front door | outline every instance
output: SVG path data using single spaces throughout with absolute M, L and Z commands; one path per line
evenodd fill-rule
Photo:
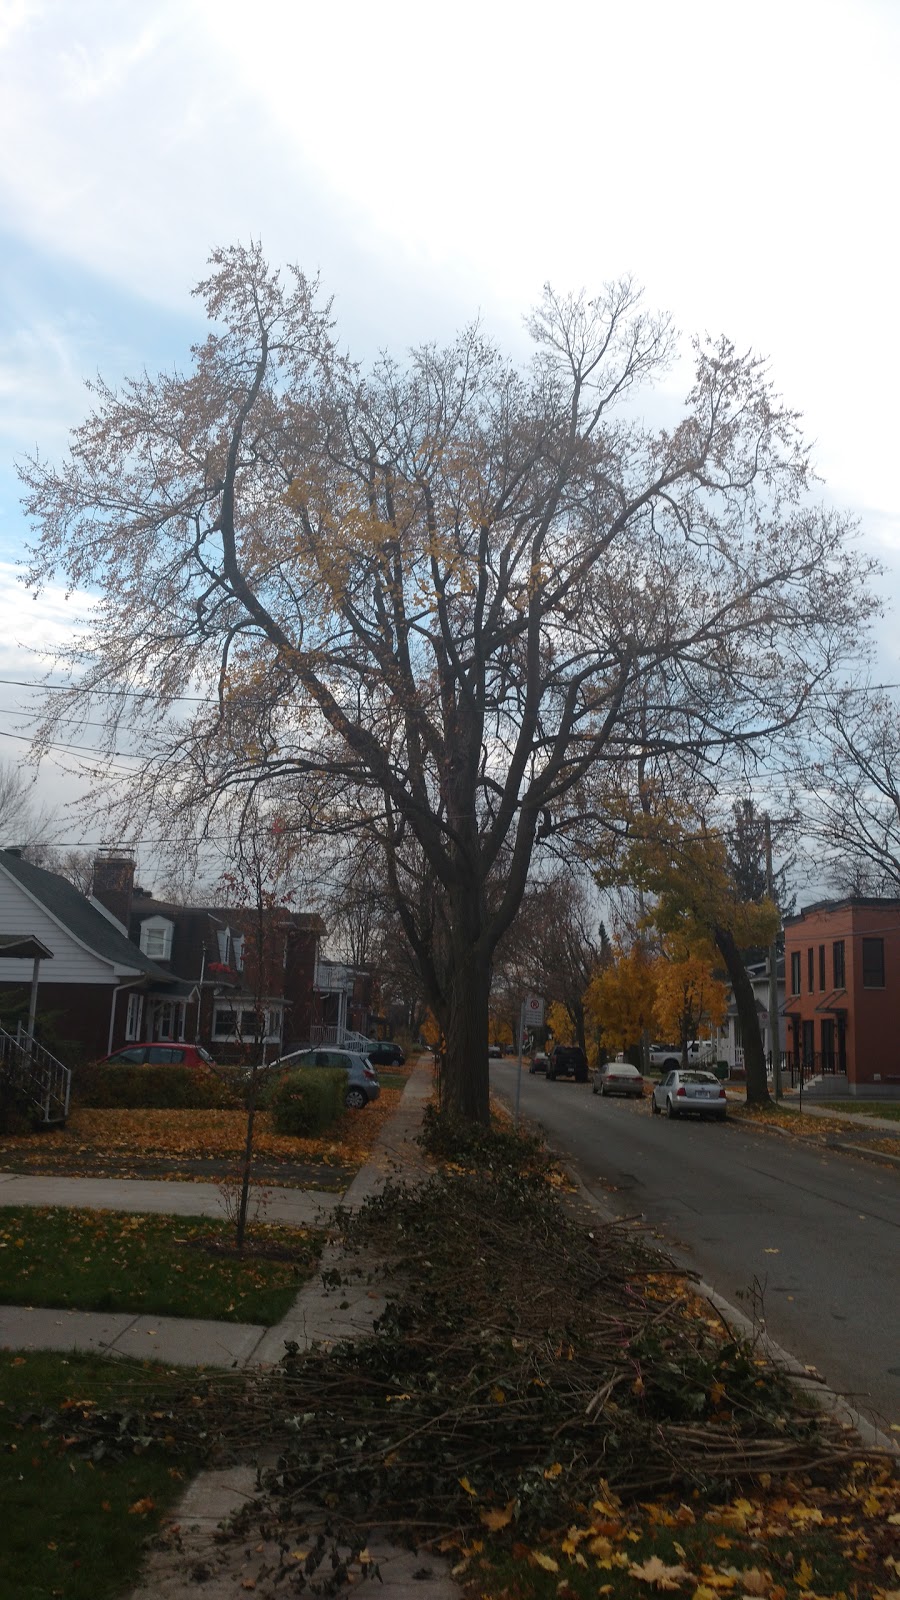
M 813 1020 L 804 1020 L 802 1026 L 802 1058 L 804 1068 L 808 1071 L 814 1067 L 815 1061 L 815 1026 Z

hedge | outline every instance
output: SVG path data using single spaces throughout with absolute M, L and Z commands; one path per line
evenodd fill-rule
M 283 1134 L 309 1137 L 318 1135 L 331 1125 L 343 1111 L 347 1080 L 345 1069 L 302 1068 L 283 1075 L 266 1093 L 266 1103 L 276 1131 Z
M 77 1070 L 73 1076 L 73 1096 L 79 1105 L 88 1108 L 148 1109 L 231 1109 L 242 1105 L 242 1096 L 212 1071 L 172 1064 L 146 1065 L 95 1064 Z

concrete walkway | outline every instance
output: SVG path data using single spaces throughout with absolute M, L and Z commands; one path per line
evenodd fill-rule
M 33 1307 L 0 1306 L 0 1348 L 93 1351 L 194 1367 L 270 1365 L 281 1359 L 287 1339 L 305 1347 L 316 1341 L 332 1342 L 366 1332 L 385 1305 L 382 1290 L 365 1283 L 326 1288 L 321 1275 L 336 1267 L 340 1254 L 335 1243 L 327 1246 L 316 1274 L 303 1288 L 285 1318 L 270 1330 L 258 1325 L 123 1313 L 97 1313 Z M 264 1220 L 302 1226 L 326 1226 L 338 1207 L 354 1209 L 401 1170 L 406 1178 L 426 1171 L 416 1139 L 431 1088 L 430 1065 L 421 1064 L 410 1075 L 399 1106 L 380 1133 L 368 1162 L 359 1170 L 342 1199 L 326 1192 L 285 1189 L 269 1190 Z M 216 1185 L 121 1179 L 46 1178 L 0 1173 L 0 1205 L 60 1205 L 187 1216 L 223 1216 L 223 1205 Z
M 873 1128 L 900 1138 L 900 1121 L 883 1117 L 873 1116 L 857 1111 L 846 1112 L 816 1105 L 809 1097 L 804 1096 L 802 1106 L 799 1095 L 791 1095 L 782 1098 L 780 1104 L 782 1108 L 800 1113 L 805 1117 L 809 1116 L 826 1120 L 844 1120 L 858 1127 L 861 1132 Z

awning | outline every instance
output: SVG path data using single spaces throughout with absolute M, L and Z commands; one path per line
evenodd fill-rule
M 30 935 L 19 935 L 5 934 L 0 936 L 0 958 L 14 958 L 36 960 L 53 959 L 53 952 L 34 936 Z

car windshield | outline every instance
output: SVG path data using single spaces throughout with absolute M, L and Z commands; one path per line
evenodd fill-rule
M 680 1081 L 684 1083 L 694 1083 L 705 1084 L 718 1082 L 714 1074 L 706 1072 L 695 1071 L 680 1073 Z

